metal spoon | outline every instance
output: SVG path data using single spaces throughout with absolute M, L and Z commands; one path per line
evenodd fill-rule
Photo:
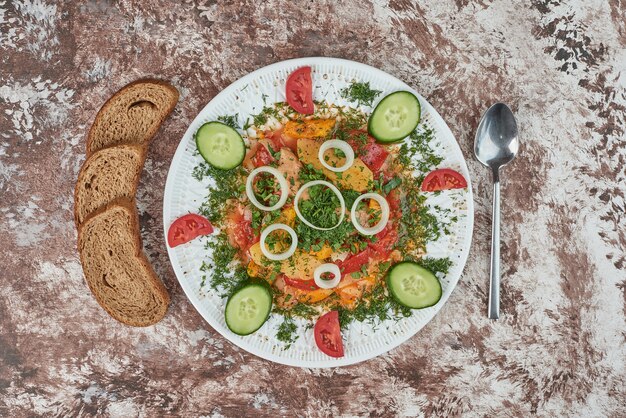
M 474 150 L 477 158 L 481 163 L 491 169 L 493 174 L 493 200 L 492 223 L 491 260 L 488 319 L 499 319 L 500 267 L 500 188 L 499 169 L 514 159 L 518 150 L 518 132 L 516 120 L 512 112 L 508 106 L 502 103 L 496 103 L 489 108 L 482 117 L 476 133 Z

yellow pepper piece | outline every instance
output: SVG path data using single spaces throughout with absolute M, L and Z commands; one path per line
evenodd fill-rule
M 373 173 L 363 162 L 360 158 L 356 157 L 352 166 L 342 173 L 336 173 L 325 168 L 321 163 L 318 156 L 321 142 L 310 139 L 300 139 L 297 144 L 298 146 L 298 156 L 301 162 L 305 164 L 310 164 L 315 168 L 323 171 L 326 176 L 333 182 L 338 183 L 341 187 L 361 192 L 365 191 L 369 185 L 373 182 Z M 339 163 L 339 158 L 333 155 L 329 155 L 328 164 Z
M 289 208 L 284 209 L 281 214 L 279 220 L 279 222 L 284 223 L 292 227 L 294 226 L 294 222 L 296 217 L 296 213 L 294 208 L 293 207 L 289 207 Z
M 316 289 L 316 290 L 304 293 L 298 295 L 298 301 L 305 303 L 315 303 L 321 301 L 329 296 L 333 293 L 333 289 Z
M 318 251 L 314 251 L 312 250 L 311 249 L 310 254 L 315 255 L 319 260 L 323 260 L 331 256 L 333 250 L 332 249 L 328 244 L 324 244 L 322 248 Z
M 326 137 L 336 124 L 336 119 L 313 119 L 311 120 L 294 121 L 292 120 L 288 121 L 285 125 L 283 133 L 290 137 L 297 139 L 306 138 L 319 138 Z
M 260 243 L 258 242 L 249 247 L 249 251 L 250 255 L 254 263 L 258 265 L 263 265 L 267 264 L 268 260 L 263 254 L 260 247 Z
M 288 277 L 303 280 L 313 279 L 314 270 L 323 263 L 314 256 L 297 249 L 293 256 L 281 262 L 281 272 Z
M 251 260 L 248 265 L 247 268 L 247 272 L 250 277 L 260 277 L 261 267 Z
M 360 298 L 363 292 L 361 288 L 359 287 L 358 283 L 354 283 L 350 285 L 339 289 L 335 289 L 340 298 L 341 305 L 347 308 L 353 308 L 356 303 L 357 299 Z
M 376 200 L 372 199 L 370 199 L 369 202 L 369 208 L 373 210 L 378 211 L 381 209 L 380 206 Z

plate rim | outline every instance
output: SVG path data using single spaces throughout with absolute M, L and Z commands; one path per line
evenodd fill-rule
M 370 65 L 342 58 L 313 56 L 297 58 L 280 61 L 259 68 L 234 81 L 209 100 L 205 106 L 197 113 L 180 139 L 170 163 L 164 189 L 162 205 L 162 216 L 164 236 L 164 241 L 167 251 L 169 263 L 174 271 L 177 280 L 187 298 L 197 312 L 214 330 L 235 346 L 263 359 L 289 366 L 304 368 L 326 368 L 346 366 L 351 365 L 375 358 L 396 348 L 420 332 L 441 310 L 452 294 L 464 272 L 471 247 L 473 237 L 474 217 L 474 208 L 472 184 L 466 160 L 456 138 L 447 124 L 434 107 L 418 92 L 406 83 L 393 75 Z M 312 65 L 335 64 L 356 67 L 366 71 L 376 73 L 383 77 L 391 77 L 405 88 L 415 94 L 429 105 L 429 112 L 439 125 L 447 129 L 448 133 L 454 140 L 452 146 L 454 152 L 461 156 L 460 165 L 468 175 L 467 200 L 467 214 L 466 235 L 461 246 L 462 250 L 458 260 L 459 266 L 459 273 L 450 281 L 453 285 L 449 293 L 443 296 L 431 318 L 412 332 L 402 336 L 391 343 L 377 348 L 366 353 L 357 355 L 348 359 L 344 358 L 315 361 L 284 358 L 273 353 L 259 350 L 249 344 L 244 340 L 237 340 L 235 335 L 215 321 L 200 308 L 201 301 L 197 296 L 195 290 L 185 284 L 181 278 L 183 274 L 181 266 L 174 263 L 173 249 L 167 244 L 167 232 L 169 219 L 165 216 L 171 212 L 169 201 L 173 192 L 174 182 L 174 168 L 178 165 L 184 153 L 186 145 L 184 139 L 191 131 L 195 121 L 214 101 L 226 96 L 234 89 L 251 81 L 258 75 L 274 68 L 297 65 Z

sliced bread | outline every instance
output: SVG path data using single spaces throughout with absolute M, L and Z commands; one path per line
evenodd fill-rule
M 169 304 L 169 296 L 165 288 L 156 275 L 142 249 L 137 213 L 133 200 L 122 198 L 115 201 L 91 214 L 78 229 L 78 248 L 87 284 L 98 302 L 112 317 L 121 322 L 133 326 L 148 326 L 156 323 L 164 317 Z
M 91 155 L 84 163 L 79 173 L 75 189 L 74 213 L 76 225 L 80 225 L 90 213 L 118 198 L 124 197 L 130 199 L 134 198 L 145 158 L 145 151 L 141 145 L 119 145 L 100 150 Z
M 101 149 L 123 143 L 135 143 L 147 146 L 156 133 L 162 123 L 174 108 L 178 100 L 179 94 L 176 88 L 165 82 L 158 80 L 145 79 L 136 81 L 125 86 L 108 100 L 99 111 L 89 132 L 87 140 L 87 156 Z

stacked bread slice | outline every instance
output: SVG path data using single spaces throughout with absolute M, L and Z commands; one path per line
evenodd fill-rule
M 78 232 L 78 248 L 86 281 L 96 300 L 113 318 L 131 326 L 146 326 L 154 324 L 163 318 L 169 304 L 169 295 L 144 254 L 142 246 L 135 197 L 148 146 L 162 123 L 171 112 L 178 101 L 178 91 L 172 86 L 159 80 L 139 80 L 124 87 L 107 101 L 98 113 L 87 137 L 87 158 L 79 173 L 75 191 L 74 214 Z

